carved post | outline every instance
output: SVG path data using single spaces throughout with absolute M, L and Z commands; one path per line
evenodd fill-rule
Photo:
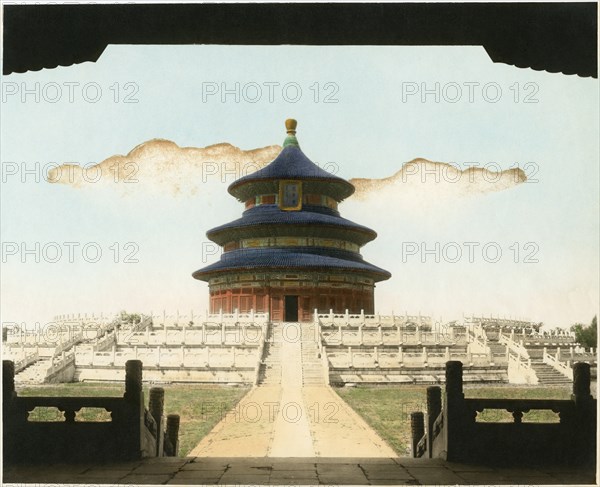
M 145 344 L 147 345 L 149 344 L 150 328 L 151 327 L 147 327 L 145 330 Z
M 445 358 L 446 362 L 450 360 L 450 350 L 448 346 L 446 346 L 445 349 Z
M 7 412 L 7 401 L 11 401 L 15 394 L 15 385 L 14 378 L 15 374 L 14 369 L 14 362 L 9 360 L 3 360 L 3 374 L 2 383 L 4 406 L 4 411 Z
M 401 326 L 399 325 L 396 326 L 397 330 L 397 334 L 398 344 L 401 344 L 402 342 L 402 337 Z
M 166 438 L 170 444 L 169 453 L 168 451 L 169 456 L 178 456 L 178 446 L 179 448 L 178 436 L 180 420 L 180 416 L 176 414 L 168 414 L 167 419 Z
M 462 458 L 468 457 L 468 440 L 470 433 L 466 420 L 464 408 L 463 379 L 462 362 L 458 361 L 448 361 L 446 364 L 446 377 L 444 415 L 444 426 L 446 430 L 447 443 L 446 448 L 448 461 L 456 461 Z
M 159 429 L 160 431 L 162 418 L 164 410 L 164 396 L 165 392 L 163 388 L 159 387 L 152 387 L 149 392 L 149 410 L 156 423 L 158 431 Z
M 343 345 L 343 330 L 341 325 L 339 325 L 338 328 L 338 332 L 340 336 L 340 345 Z
M 163 325 L 164 341 L 163 339 L 165 346 L 167 343 L 167 327 L 166 314 L 166 310 L 163 310 Z
M 374 347 L 374 362 L 376 367 L 380 366 L 379 365 L 379 356 L 378 347 Z
M 441 412 L 442 403 L 441 402 L 441 388 L 438 386 L 429 386 L 426 391 L 427 397 L 427 428 L 428 448 L 429 458 L 432 458 L 433 451 L 433 424 Z
M 413 458 L 417 458 L 417 446 L 419 442 L 424 435 L 424 414 L 421 412 L 413 412 L 410 417 L 411 421 L 411 452 Z
M 232 359 L 232 367 L 235 368 L 236 366 L 236 347 L 234 346 L 231 347 Z
M 428 358 L 427 347 L 422 347 L 422 359 L 424 366 L 426 366 L 428 362 Z
M 183 346 L 186 342 L 186 325 L 185 320 L 182 325 L 182 338 L 181 343 Z
M 379 344 L 382 345 L 383 345 L 383 329 L 381 323 L 378 327 L 379 339 Z
M 352 347 L 348 347 L 348 365 L 351 369 L 353 366 L 353 358 Z
M 226 326 L 224 322 L 221 325 L 221 345 L 224 345 L 226 340 Z M 236 312 L 237 314 L 237 310 L 236 308 Z
M 142 385 L 142 372 L 143 368 L 141 360 L 128 360 L 125 364 L 125 389 L 124 398 L 131 403 L 138 403 L 141 401 Z
M 420 325 L 417 325 L 415 335 L 415 337 L 417 344 L 421 344 L 422 339 L 421 336 L 421 330 L 419 326 Z
M 181 347 L 181 367 L 185 367 L 185 347 L 183 344 Z
M 359 341 L 359 345 L 362 346 L 363 344 L 363 327 L 364 323 L 361 323 L 359 326 L 358 333 Z
M 573 399 L 577 404 L 586 403 L 591 400 L 590 389 L 590 382 L 591 378 L 590 371 L 590 364 L 578 362 L 573 365 Z
M 596 413 L 595 402 L 590 393 L 590 364 L 581 362 L 578 362 L 573 365 L 573 393 L 572 398 L 575 404 L 575 411 L 574 426 L 576 439 L 573 450 L 573 454 L 577 463 L 582 463 L 591 465 L 595 465 L 596 449 Z
M 349 325 L 349 310 L 347 309 L 345 309 L 345 322 L 346 326 Z

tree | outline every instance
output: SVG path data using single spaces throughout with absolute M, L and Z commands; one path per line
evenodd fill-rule
M 585 347 L 597 347 L 597 318 L 595 315 L 590 325 L 586 326 L 581 324 L 572 325 L 571 330 L 575 333 L 576 341 Z

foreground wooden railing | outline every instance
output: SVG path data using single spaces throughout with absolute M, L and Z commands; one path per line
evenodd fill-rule
M 163 412 L 164 392 L 161 388 L 150 388 L 150 411 L 146 410 L 142 388 L 142 361 L 131 360 L 126 363 L 125 390 L 123 397 L 38 397 L 18 396 L 15 390 L 14 375 L 14 362 L 3 360 L 3 441 L 4 461 L 8 463 L 25 462 L 35 463 L 120 460 L 136 460 L 144 457 L 167 456 L 177 456 L 179 415 L 170 415 L 165 419 Z M 64 417 L 64 421 L 29 421 L 29 414 L 36 408 L 56 408 Z M 110 412 L 111 421 L 81 421 L 75 416 L 83 408 L 99 408 Z
M 590 395 L 590 365 L 585 363 L 575 363 L 572 399 L 568 400 L 540 399 L 487 399 L 465 398 L 463 393 L 462 362 L 450 361 L 446 363 L 446 385 L 443 408 L 441 398 L 441 389 L 436 386 L 427 388 L 427 415 L 421 412 L 411 413 L 412 443 L 412 457 L 444 458 L 448 460 L 478 463 L 511 463 L 548 464 L 552 463 L 581 464 L 593 464 L 596 456 L 596 400 Z M 534 410 L 549 410 L 559 414 L 560 421 L 553 423 L 535 423 L 523 422 L 523 415 Z M 477 422 L 477 414 L 485 410 L 503 410 L 512 413 L 513 422 Z

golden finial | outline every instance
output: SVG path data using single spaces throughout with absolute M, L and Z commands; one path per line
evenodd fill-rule
M 287 134 L 291 135 L 295 135 L 296 133 L 297 121 L 294 119 L 288 119 L 285 121 L 286 131 L 287 129 Z

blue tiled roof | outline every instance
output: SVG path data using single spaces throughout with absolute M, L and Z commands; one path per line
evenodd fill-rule
M 281 211 L 277 205 L 261 205 L 245 211 L 242 217 L 226 224 L 213 228 L 207 232 L 207 236 L 212 239 L 222 232 L 235 229 L 261 225 L 306 225 L 317 226 L 321 225 L 334 226 L 364 234 L 364 238 L 361 239 L 363 243 L 373 240 L 377 236 L 376 232 L 369 228 L 355 223 L 351 221 L 336 215 L 333 211 L 322 210 L 318 211 Z
M 289 179 L 298 180 L 322 180 L 336 185 L 342 188 L 341 192 L 344 199 L 354 193 L 354 186 L 347 181 L 324 170 L 311 161 L 301 150 L 298 146 L 288 145 L 282 149 L 281 153 L 267 166 L 253 173 L 238 179 L 229 186 L 228 190 L 231 194 L 236 195 L 234 189 L 252 181 Z
M 224 253 L 219 261 L 193 273 L 193 278 L 207 280 L 210 274 L 231 270 L 255 269 L 260 268 L 275 268 L 299 270 L 304 269 L 316 269 L 324 271 L 331 270 L 342 270 L 361 271 L 378 281 L 387 279 L 392 275 L 388 272 L 363 260 L 359 254 L 335 249 L 323 248 L 290 247 L 286 248 L 242 249 Z

